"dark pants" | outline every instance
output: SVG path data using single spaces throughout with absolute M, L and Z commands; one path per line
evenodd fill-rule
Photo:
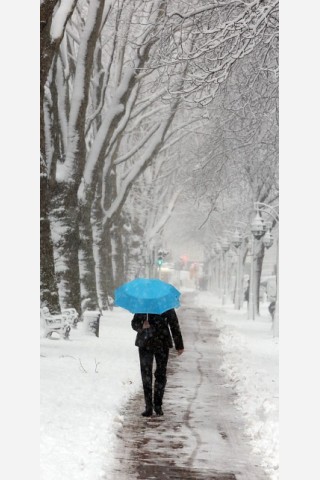
M 167 379 L 166 376 L 166 372 L 169 354 L 169 348 L 156 349 L 140 347 L 139 349 L 140 365 L 146 408 L 151 407 L 153 402 L 155 406 L 161 406 Z M 154 374 L 155 378 L 154 389 L 154 402 L 152 400 L 152 377 L 153 357 L 156 361 L 156 369 Z

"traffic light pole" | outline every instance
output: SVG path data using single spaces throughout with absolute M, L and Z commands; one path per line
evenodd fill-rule
M 158 270 L 158 278 L 161 279 L 161 267 L 163 263 L 163 257 L 166 256 L 167 253 L 162 249 L 159 249 L 158 252 L 157 262 Z

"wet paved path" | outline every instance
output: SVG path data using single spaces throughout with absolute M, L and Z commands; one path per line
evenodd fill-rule
M 122 413 L 125 417 L 124 426 L 119 430 L 116 463 L 111 480 L 151 480 L 155 479 L 206 480 L 267 480 L 268 476 L 257 466 L 258 459 L 253 456 L 243 434 L 243 422 L 238 411 L 233 404 L 233 390 L 224 386 L 226 382 L 219 370 L 222 358 L 218 340 L 218 330 L 202 309 L 192 305 L 193 293 L 188 293 L 183 296 L 183 303 L 179 311 L 179 318 L 185 345 L 185 352 L 179 358 L 172 349 L 169 360 L 168 379 L 163 406 L 164 416 L 146 419 L 140 416 L 144 403 L 142 393 L 129 403 Z

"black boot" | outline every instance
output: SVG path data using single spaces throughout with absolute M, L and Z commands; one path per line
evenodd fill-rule
M 141 415 L 145 417 L 151 417 L 153 413 L 153 409 L 152 406 L 146 406 L 146 408 L 144 412 L 143 411 Z
M 162 408 L 162 406 L 155 406 L 154 409 L 157 416 L 163 416 L 164 414 Z

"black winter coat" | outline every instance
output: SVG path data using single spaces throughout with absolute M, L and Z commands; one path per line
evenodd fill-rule
M 159 315 L 153 314 L 148 314 L 148 320 L 151 328 L 143 329 L 142 326 L 144 322 L 147 318 L 147 314 L 135 314 L 132 320 L 131 325 L 134 330 L 138 332 L 136 338 L 135 345 L 139 347 L 164 348 L 172 348 L 174 343 L 176 350 L 180 350 L 184 349 L 183 341 L 177 315 L 174 309 L 171 309 Z M 148 339 L 144 338 L 147 333 Z

